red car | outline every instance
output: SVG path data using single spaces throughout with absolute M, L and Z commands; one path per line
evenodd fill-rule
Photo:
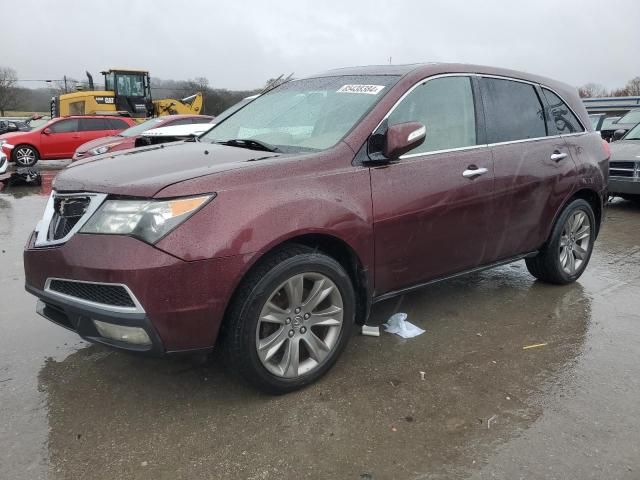
M 214 120 L 214 117 L 203 115 L 168 115 L 151 119 L 122 131 L 117 134 L 90 141 L 79 146 L 74 153 L 72 160 L 75 161 L 85 158 L 110 152 L 134 148 L 136 140 L 143 133 L 149 130 L 161 127 L 190 124 L 208 123 Z
M 270 90 L 225 119 L 195 141 L 165 144 L 77 162 L 59 174 L 43 217 L 27 242 L 24 255 L 27 290 L 38 297 L 38 313 L 87 339 L 125 350 L 160 354 L 222 347 L 231 368 L 265 391 L 283 393 L 305 386 L 326 373 L 339 357 L 356 325 L 366 321 L 372 304 L 438 281 L 523 259 L 533 277 L 548 283 L 567 284 L 578 279 L 587 267 L 600 227 L 607 195 L 609 146 L 593 128 L 575 88 L 553 80 L 510 70 L 462 64 L 430 64 L 339 69 L 308 78 L 290 81 Z
M 23 167 L 29 167 L 35 165 L 39 159 L 62 159 L 71 158 L 78 146 L 94 139 L 115 134 L 136 124 L 133 119 L 125 117 L 103 116 L 69 116 L 52 119 L 42 126 L 27 132 L 18 132 L 8 133 L 0 136 L 0 145 L 9 160 Z

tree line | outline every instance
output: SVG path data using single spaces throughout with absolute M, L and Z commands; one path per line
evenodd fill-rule
M 640 96 L 640 75 L 628 81 L 624 87 L 610 90 L 599 84 L 595 83 L 588 83 L 578 88 L 579 95 L 583 98 L 606 97 Z
M 0 66 L 0 116 L 4 116 L 6 111 L 41 112 L 49 112 L 51 98 L 66 92 L 72 92 L 79 88 L 87 89 L 89 84 L 69 78 L 66 82 L 55 81 L 45 88 L 26 88 L 19 85 L 17 72 L 13 68 Z M 244 90 L 240 91 L 216 88 L 211 87 L 207 78 L 201 77 L 189 80 L 167 80 L 156 78 L 151 78 L 151 87 L 153 99 L 169 98 L 180 99 L 199 92 L 204 94 L 204 114 L 216 115 L 245 97 L 261 92 L 264 87 L 253 90 Z M 578 88 L 578 92 L 581 98 L 605 97 L 640 96 L 640 75 L 628 81 L 624 87 L 608 90 L 602 85 L 595 83 L 588 83 Z M 287 77 L 283 75 L 274 79 L 270 79 L 265 83 L 265 87 L 282 80 L 289 80 L 291 75 Z

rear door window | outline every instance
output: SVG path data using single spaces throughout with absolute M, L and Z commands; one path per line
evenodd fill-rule
M 78 119 L 66 119 L 60 121 L 53 124 L 48 127 L 53 133 L 61 133 L 78 132 Z
M 391 113 L 388 118 L 388 125 L 416 121 L 426 125 L 427 134 L 424 143 L 413 150 L 408 154 L 423 153 L 471 146 L 476 145 L 476 124 L 474 102 L 471 78 L 466 76 L 450 76 L 426 81 L 412 90 Z
M 566 134 L 583 132 L 584 130 L 578 119 L 571 110 L 561 98 L 549 89 L 543 87 L 542 90 L 548 104 L 549 118 L 552 124 L 550 130 L 555 130 L 555 133 L 560 134 Z
M 545 137 L 547 133 L 543 106 L 533 85 L 517 81 L 491 78 L 481 78 L 480 81 L 484 98 L 487 135 L 489 143 L 497 143 Z
M 106 119 L 94 118 L 84 118 L 80 120 L 80 131 L 100 131 L 109 129 Z

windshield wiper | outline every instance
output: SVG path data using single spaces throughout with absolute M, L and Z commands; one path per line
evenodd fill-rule
M 253 150 L 258 150 L 270 152 L 281 152 L 278 148 L 270 144 L 258 140 L 250 139 L 231 139 L 229 140 L 216 142 L 214 143 L 218 144 L 235 147 L 245 148 Z

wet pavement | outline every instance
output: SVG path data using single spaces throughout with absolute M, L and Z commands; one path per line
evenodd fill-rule
M 92 345 L 35 315 L 35 299 L 24 291 L 21 253 L 24 242 L 44 209 L 48 187 L 14 187 L 0 193 L 0 479 L 166 478 L 321 479 L 640 479 L 640 279 L 640 208 L 622 200 L 611 205 L 587 273 L 574 285 L 559 287 L 534 282 L 522 262 L 468 277 L 434 285 L 422 291 L 375 306 L 372 323 L 380 323 L 396 311 L 408 312 L 409 319 L 427 332 L 409 341 L 384 333 L 379 338 L 356 336 L 334 369 L 318 383 L 300 392 L 276 398 L 255 392 L 228 374 L 215 354 L 213 360 L 186 357 L 167 360 L 142 358 Z

